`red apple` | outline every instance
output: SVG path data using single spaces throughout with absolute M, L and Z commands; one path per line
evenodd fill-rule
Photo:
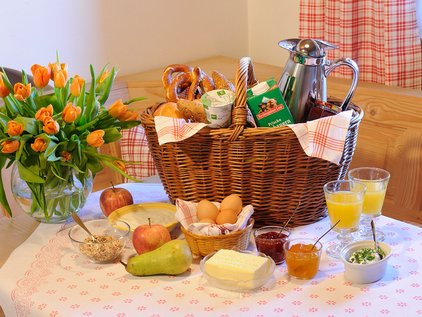
M 140 254 L 155 250 L 165 243 L 171 240 L 170 232 L 166 227 L 160 224 L 151 224 L 150 218 L 148 218 L 149 224 L 141 225 L 135 228 L 132 239 L 133 245 L 137 253 Z
M 117 188 L 113 186 L 110 188 L 108 188 L 103 191 L 100 196 L 100 205 L 101 209 L 105 216 L 109 216 L 113 211 L 124 206 L 133 204 L 133 198 L 131 194 L 127 189 L 123 188 Z

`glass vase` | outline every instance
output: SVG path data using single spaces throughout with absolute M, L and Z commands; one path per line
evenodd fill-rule
M 46 210 L 42 209 L 26 181 L 21 178 L 16 164 L 12 167 L 11 182 L 11 190 L 14 197 L 19 206 L 24 210 L 24 212 L 38 221 L 45 223 L 61 223 L 66 221 L 69 217 L 72 211 L 78 212 L 85 204 L 87 197 L 91 193 L 93 184 L 93 178 L 91 172 L 84 174 L 80 174 L 74 169 L 68 167 L 62 179 L 58 178 L 53 175 L 47 176 L 44 185 L 44 194 L 46 205 Z

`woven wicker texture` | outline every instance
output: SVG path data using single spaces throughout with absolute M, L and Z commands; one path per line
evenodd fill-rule
M 215 251 L 222 249 L 234 249 L 245 250 L 248 246 L 250 239 L 250 237 L 254 223 L 254 219 L 251 218 L 246 228 L 242 230 L 236 231 L 226 235 L 212 236 L 206 236 L 202 235 L 194 234 L 185 229 L 181 225 L 181 229 L 184 234 L 193 255 L 195 256 L 202 257 L 207 255 Z
M 159 145 L 152 114 L 159 105 L 154 105 L 145 110 L 141 117 L 153 158 L 161 180 L 171 202 L 178 198 L 189 201 L 199 201 L 203 199 L 221 202 L 228 194 L 236 193 L 240 195 L 245 205 L 252 204 L 255 210 L 254 217 L 256 225 L 283 225 L 294 211 L 296 213 L 289 224 L 296 226 L 315 222 L 326 216 L 326 205 L 322 186 L 329 181 L 345 178 L 355 148 L 359 125 L 364 112 L 355 105 L 351 105 L 355 111 L 347 135 L 343 155 L 339 165 L 318 158 L 308 157 L 304 152 L 294 132 L 289 127 L 263 128 L 245 128 L 246 116 L 246 86 L 254 85 L 255 81 L 252 65 L 249 58 L 241 58 L 236 78 L 236 102 L 233 112 L 233 125 L 229 128 L 214 129 L 206 128 L 184 141 Z

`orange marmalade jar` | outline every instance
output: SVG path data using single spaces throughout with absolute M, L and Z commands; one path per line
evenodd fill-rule
M 284 248 L 286 265 L 287 265 L 288 274 L 292 277 L 299 279 L 311 279 L 317 274 L 319 267 L 320 260 L 322 251 L 322 244 L 319 242 L 316 243 L 315 247 L 313 247 L 315 240 L 309 239 L 304 239 L 300 238 L 298 239 L 293 239 L 285 242 L 283 246 Z

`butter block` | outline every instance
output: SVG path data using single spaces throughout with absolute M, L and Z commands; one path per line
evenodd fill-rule
M 223 249 L 216 252 L 211 258 L 206 261 L 204 268 L 206 273 L 210 276 L 219 280 L 223 280 L 229 283 L 233 283 L 242 288 L 252 289 L 257 287 L 262 284 L 262 279 L 267 277 L 270 265 L 268 258 L 263 257 L 251 254 L 243 253 L 232 250 Z

